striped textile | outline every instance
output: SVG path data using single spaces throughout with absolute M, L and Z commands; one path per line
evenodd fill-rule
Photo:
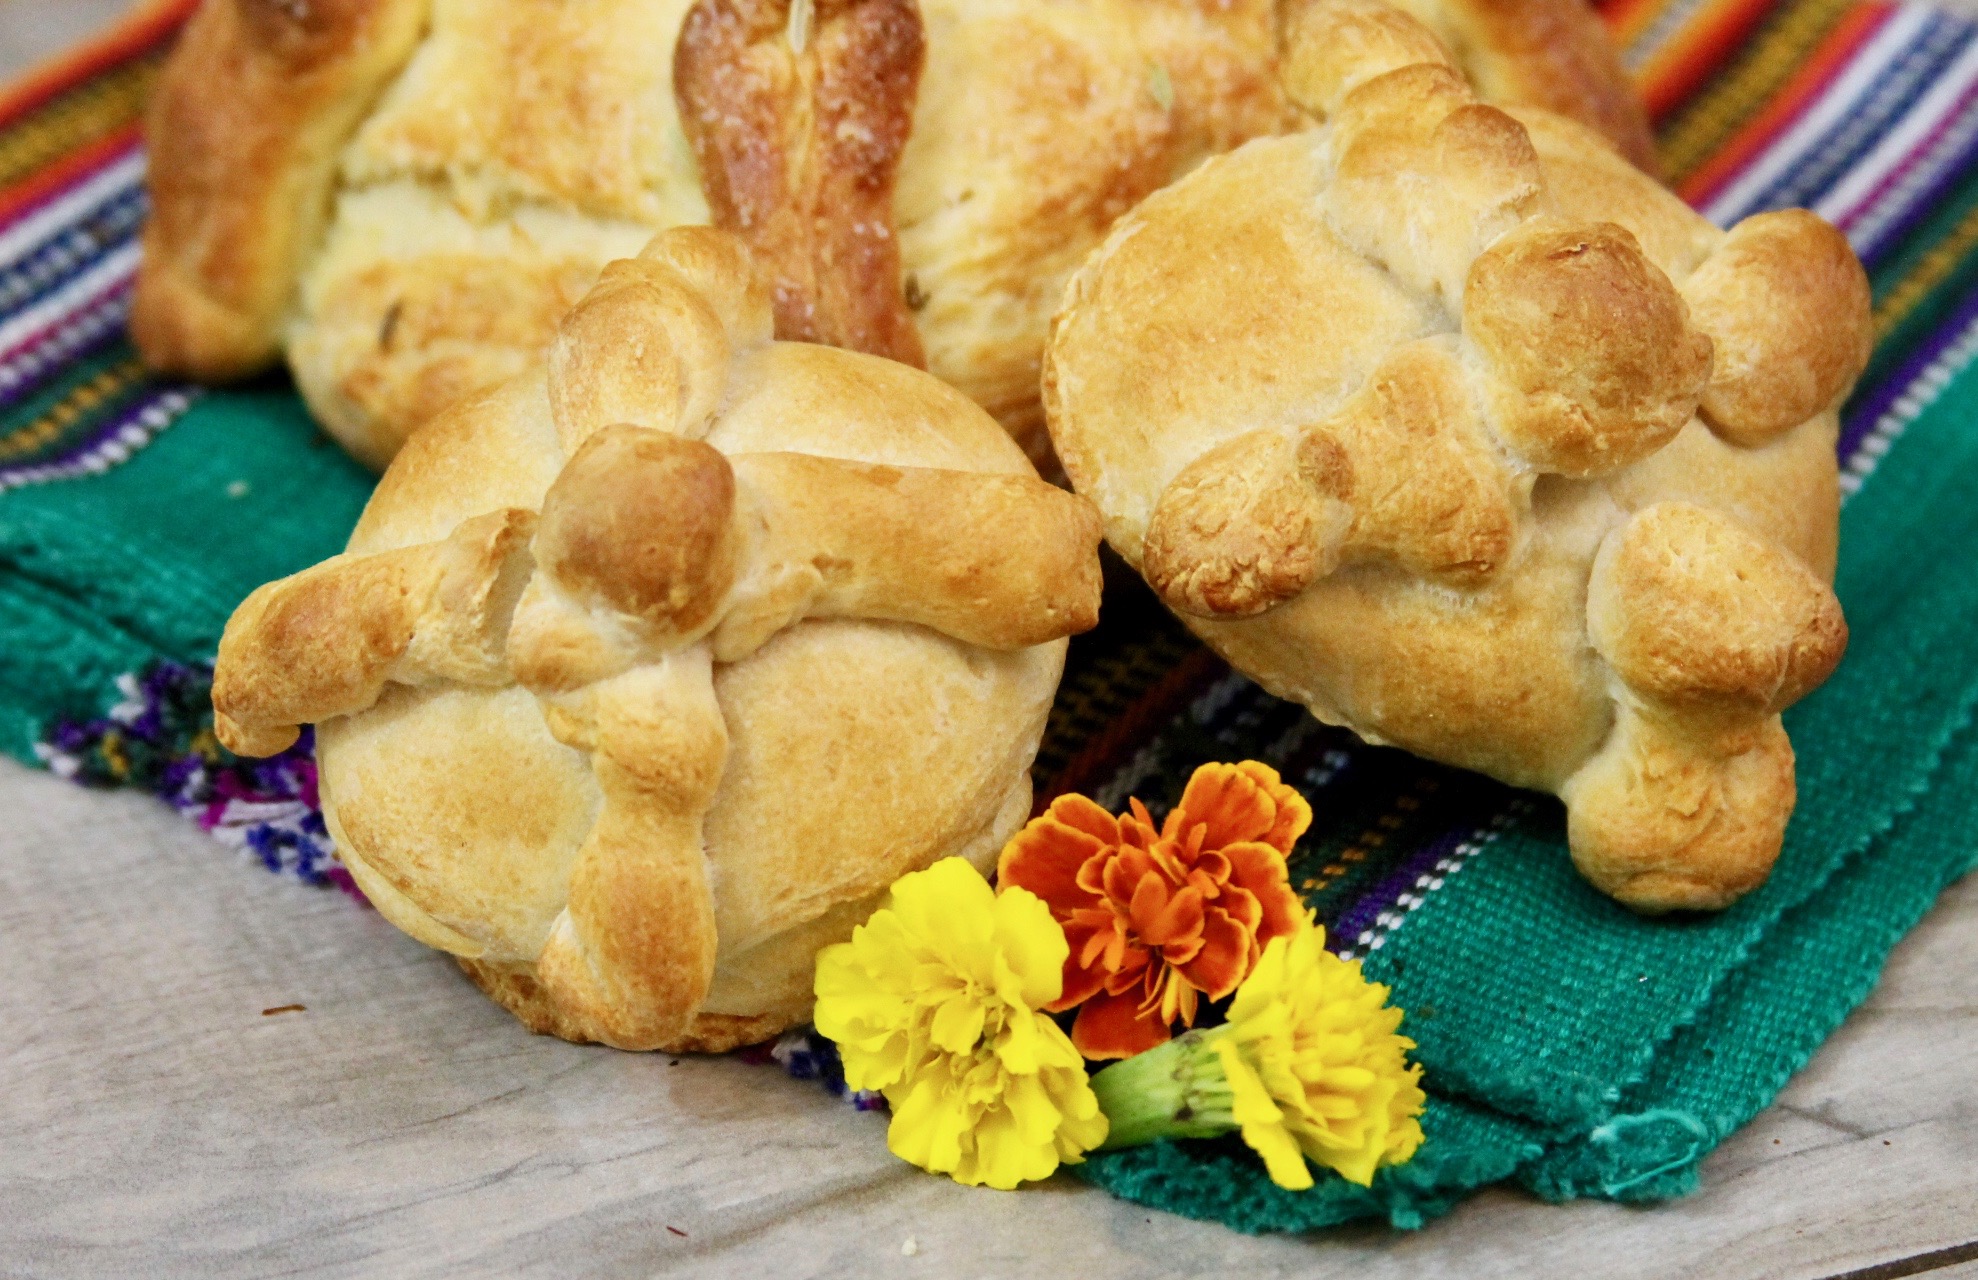
M 145 214 L 144 159 L 139 123 L 144 100 L 173 34 L 196 5 L 195 0 L 169 0 L 144 6 L 120 27 L 32 73 L 0 95 L 0 493 L 19 486 L 86 476 L 113 467 L 170 425 L 198 393 L 196 388 L 147 378 L 122 331 L 138 259 L 137 234 Z
M 1978 348 L 1978 25 L 1919 4 L 1850 4 L 1840 0 L 1614 0 L 1604 10 L 1659 124 L 1664 165 L 1679 192 L 1723 224 L 1763 209 L 1805 204 L 1835 221 L 1854 241 L 1872 273 L 1878 346 L 1868 373 L 1847 409 L 1841 447 L 1846 492 L 1857 492 L 1911 423 Z M 1331 925 L 1335 945 L 1354 954 L 1369 953 L 1478 852 L 1549 804 L 1473 776 L 1367 746 L 1266 695 L 1200 648 L 1129 574 L 1111 581 L 1102 627 L 1076 644 L 1038 763 L 1039 805 L 1065 790 L 1087 791 L 1112 808 L 1134 793 L 1162 805 L 1201 760 L 1262 758 L 1309 796 L 1322 820 L 1297 852 L 1293 877 Z M 75 482 L 117 466 L 173 425 L 199 390 L 145 377 L 122 331 L 144 208 L 138 114 L 165 47 L 196 0 L 154 0 L 121 26 L 0 94 L 0 490 Z M 42 757 L 66 774 L 106 783 L 133 779 L 126 746 L 133 725 L 162 723 L 132 691 L 184 683 L 142 679 L 104 700 L 121 710 L 94 722 L 50 725 Z M 262 857 L 271 867 L 326 882 L 319 830 L 314 828 L 299 839 L 316 853 Z M 248 800 L 282 806 L 292 834 L 300 791 Z M 209 738 L 179 748 L 220 766 Z

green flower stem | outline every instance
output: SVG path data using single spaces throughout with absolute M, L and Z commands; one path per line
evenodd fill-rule
M 1201 1138 L 1218 1136 L 1238 1128 L 1232 1112 L 1234 1097 L 1211 1039 L 1212 1030 L 1195 1030 L 1097 1072 L 1090 1083 L 1111 1126 L 1101 1151 L 1140 1145 L 1162 1138 Z

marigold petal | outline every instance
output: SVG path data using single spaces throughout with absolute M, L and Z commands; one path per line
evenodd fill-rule
M 1063 820 L 1058 811 L 1070 801 L 1082 801 L 1096 811 L 1098 807 L 1082 797 L 1060 797 L 1051 810 L 1033 820 L 1007 842 L 999 857 L 997 879 L 1000 892 L 1017 886 L 1028 890 L 1046 902 L 1060 919 L 1096 901 L 1096 895 L 1078 882 L 1081 867 L 1116 843 L 1116 839 L 1104 839 Z M 1111 824 L 1112 818 L 1099 809 L 1098 814 Z
M 1089 836 L 1103 844 L 1112 845 L 1119 843 L 1119 827 L 1117 819 L 1102 807 L 1084 795 L 1071 793 L 1054 798 L 1046 813 L 1064 826 Z
M 1170 814 L 1169 825 L 1177 837 L 1199 825 L 1205 828 L 1201 839 L 1202 847 L 1219 849 L 1232 843 L 1258 840 L 1274 829 L 1280 807 L 1276 796 L 1266 783 L 1243 765 L 1212 763 L 1199 766 L 1192 775 L 1175 810 Z M 1257 765 L 1269 774 L 1269 783 L 1277 782 L 1277 775 L 1266 766 Z
M 1016 1134 L 1025 1145 L 1051 1149 L 1055 1165 L 1055 1137 L 1064 1117 L 1061 1108 L 1051 1095 L 1040 1073 L 1018 1075 L 1009 1081 L 1001 1096 L 1000 1106 L 1014 1121 Z
M 963 1140 L 971 1126 L 968 1108 L 945 1070 L 932 1066 L 908 1086 L 887 1093 L 894 1114 L 888 1128 L 888 1149 L 903 1160 L 934 1172 L 954 1173 L 963 1160 Z
M 1246 842 L 1228 846 L 1223 851 L 1231 864 L 1230 884 L 1254 896 L 1262 914 L 1254 928 L 1260 946 L 1275 937 L 1292 935 L 1306 924 L 1307 911 L 1290 885 L 1285 855 L 1269 843 Z
M 1070 953 L 1062 969 L 1060 995 L 1042 1007 L 1053 1013 L 1075 1007 L 1103 988 L 1110 970 L 1100 962 L 1114 937 L 1109 917 L 1103 930 L 1083 921 L 1075 921 L 1064 926 Z
M 972 1134 L 974 1145 L 973 1158 L 964 1169 L 957 1170 L 956 1179 L 970 1185 L 986 1185 L 999 1190 L 1012 1190 L 1025 1181 L 1047 1178 L 1060 1163 L 1053 1141 L 1033 1142 L 1026 1137 L 1021 1123 L 1007 1105 L 992 1108 L 977 1121 Z
M 1137 990 L 1145 992 L 1157 987 L 1165 968 L 1157 959 L 1141 948 L 1133 947 L 1120 963 L 1109 972 L 1102 990 L 1111 995 L 1127 995 Z
M 1254 939 L 1263 918 L 1263 909 L 1257 897 L 1248 890 L 1228 884 L 1216 902 L 1217 913 L 1226 917 Z M 1256 940 L 1256 949 L 1260 951 L 1264 940 Z
M 1073 1057 L 1075 1065 L 1047 1072 L 1047 1080 L 1064 1113 L 1057 1137 L 1059 1155 L 1066 1163 L 1078 1163 L 1082 1158 L 1081 1152 L 1095 1148 L 1104 1142 L 1110 1131 L 1110 1119 L 1102 1110 L 1082 1063 L 1078 1062 L 1067 1039 L 1066 1049 Z
M 1006 1071 L 1021 1074 L 1036 1073 L 1041 1067 L 1045 1047 L 1039 1032 L 1039 1016 L 1017 1013 L 1009 1018 L 995 1046 L 995 1053 Z
M 943 858 L 924 870 L 901 878 L 894 884 L 883 909 L 869 924 L 883 930 L 898 929 L 900 936 L 895 945 L 907 947 L 980 983 L 991 980 L 985 963 L 992 952 L 992 910 L 995 896 L 979 871 L 962 858 Z
M 1171 1037 L 1170 1026 L 1155 1016 L 1142 1016 L 1137 995 L 1102 992 L 1081 1005 L 1071 1033 L 1071 1040 L 1083 1057 L 1096 1060 L 1125 1058 L 1167 1042 Z
M 1030 1008 L 1039 1008 L 1056 1000 L 1061 993 L 1064 967 L 1070 953 L 1066 935 L 1047 904 L 1036 895 L 1020 887 L 1013 887 L 992 899 L 994 950 L 1020 981 L 1020 1001 Z
M 1187 978 L 1172 968 L 1167 968 L 1157 1003 L 1142 1002 L 1143 1017 L 1149 1008 L 1157 1008 L 1159 1020 L 1171 1028 L 1178 1022 L 1184 1027 L 1192 1027 L 1196 1016 L 1199 991 Z
M 953 997 L 936 1006 L 931 1026 L 931 1038 L 934 1045 L 945 1052 L 952 1054 L 965 1054 L 971 1052 L 981 1037 L 985 1023 L 985 1010 L 981 1001 Z
M 1248 930 L 1219 911 L 1210 911 L 1203 919 L 1201 931 L 1201 949 L 1179 970 L 1186 980 L 1213 1000 L 1221 998 L 1236 990 L 1248 975 L 1251 964 L 1251 935 Z
M 1251 1070 L 1233 1039 L 1221 1037 L 1214 1046 L 1232 1092 L 1232 1113 L 1244 1141 L 1264 1159 L 1269 1176 L 1275 1184 L 1290 1190 L 1305 1190 L 1315 1184 L 1300 1145 L 1284 1125 L 1284 1116 L 1259 1077 Z
M 1238 770 L 1255 780 L 1273 799 L 1277 807 L 1276 816 L 1271 829 L 1260 838 L 1288 856 L 1298 840 L 1311 826 L 1313 814 L 1309 804 L 1295 788 L 1283 784 L 1277 771 L 1269 766 L 1257 761 L 1244 761 L 1237 765 Z
M 1136 889 L 1131 904 L 1132 928 L 1140 940 L 1150 948 L 1160 948 L 1193 938 L 1199 934 L 1204 920 L 1204 909 L 1201 895 L 1191 888 L 1170 889 L 1169 885 L 1158 877 L 1149 875 Z
M 1122 848 L 1105 863 L 1099 883 L 1104 896 L 1117 909 L 1124 909 L 1130 902 L 1139 885 L 1148 878 L 1164 879 L 1156 862 L 1146 849 Z

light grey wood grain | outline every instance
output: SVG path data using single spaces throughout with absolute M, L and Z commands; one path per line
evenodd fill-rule
M 1361 1228 L 1312 1239 L 1253 1239 L 1115 1202 L 1067 1178 L 1018 1194 L 968 1190 L 907 1168 L 885 1153 L 881 1118 L 856 1113 L 768 1066 L 626 1054 L 529 1037 L 449 966 L 340 894 L 296 887 L 242 863 L 150 800 L 87 792 L 9 764 L 0 772 L 0 1273 L 46 1276 L 726 1274 L 745 1270 L 782 1276 L 1157 1275 L 1574 1276 L 1822 1277 L 1978 1238 L 1978 1118 L 1973 1115 L 1978 887 L 1961 885 L 1898 953 L 1884 986 L 1771 1110 L 1711 1159 L 1702 1195 L 1648 1211 L 1603 1204 L 1545 1206 L 1510 1192 L 1489 1192 L 1414 1236 Z M 263 1017 L 261 1010 L 293 1002 L 306 1011 Z

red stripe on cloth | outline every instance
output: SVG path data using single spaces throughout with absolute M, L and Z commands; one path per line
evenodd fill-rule
M 1772 99 L 1706 162 L 1677 185 L 1677 193 L 1694 206 L 1701 206 L 1731 181 L 1801 115 L 1809 104 L 1843 72 L 1851 58 L 1895 13 L 1895 6 L 1876 2 L 1849 11 Z
M 1741 47 L 1759 24 L 1777 7 L 1781 0 L 1716 0 L 1691 16 L 1636 72 L 1636 83 L 1652 120 L 1660 121 L 1678 109 Z
M 0 230 L 4 228 L 55 196 L 140 146 L 142 142 L 142 125 L 133 123 L 64 156 L 12 187 L 0 191 Z
M 0 128 L 8 127 L 70 89 L 116 65 L 143 54 L 172 37 L 197 8 L 201 0 L 149 0 L 113 26 L 77 46 L 41 63 L 0 90 Z

